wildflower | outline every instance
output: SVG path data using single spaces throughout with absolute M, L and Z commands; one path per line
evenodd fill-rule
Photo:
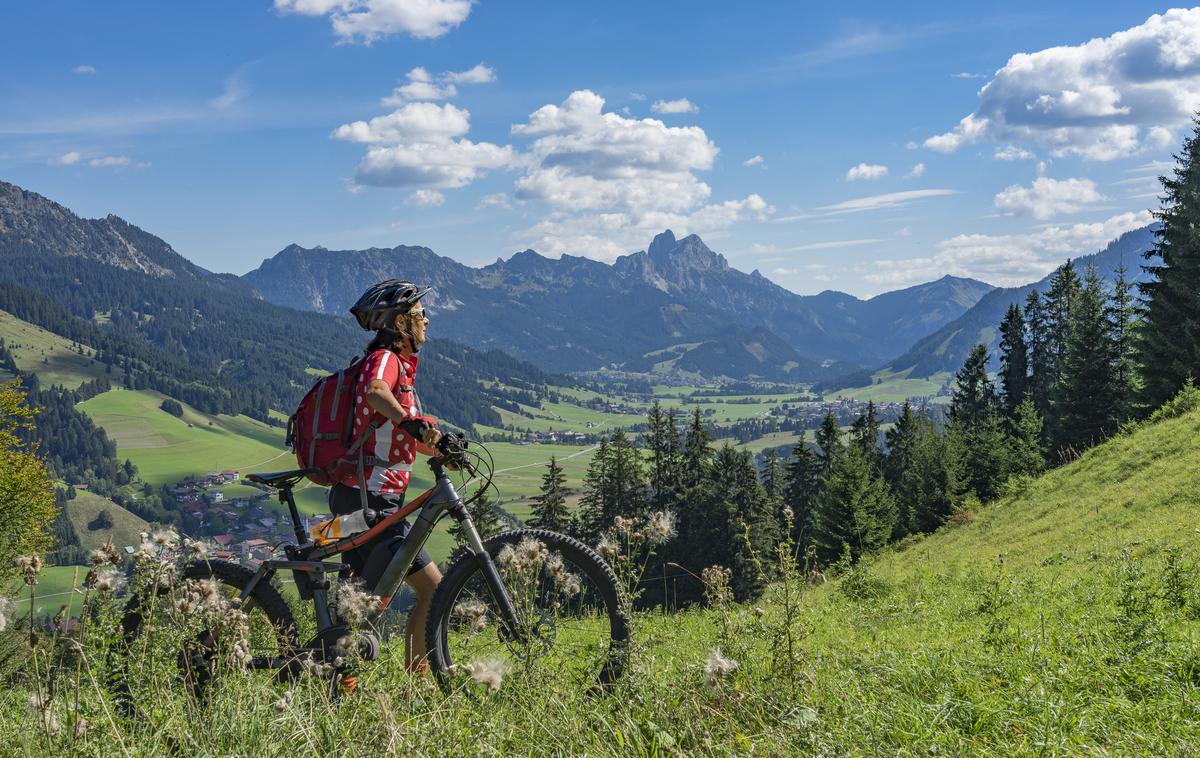
M 208 558 L 209 552 L 208 547 L 202 542 L 184 538 L 184 547 L 186 552 L 189 557 L 195 560 L 204 560 Z
M 302 665 L 306 673 L 313 676 L 320 677 L 329 677 L 333 672 L 333 667 L 325 663 L 315 661 L 310 654 L 302 660 Z
M 148 535 L 143 534 L 143 539 L 138 548 L 132 555 L 137 560 L 147 560 L 156 556 L 158 551 L 154 545 L 148 539 Z
M 363 591 L 358 587 L 348 582 L 341 582 L 337 588 L 336 597 L 337 615 L 343 621 L 350 624 L 363 624 L 377 616 L 381 609 L 382 599 L 376 596 Z
M 162 589 L 170 589 L 174 584 L 177 574 L 177 566 L 172 562 L 164 560 L 160 561 L 155 576 L 158 587 Z
M 504 545 L 497 555 L 496 561 L 501 567 L 508 568 L 512 567 L 516 559 L 516 553 L 511 545 Z
M 785 518 L 789 521 L 793 520 L 794 514 L 793 509 L 789 506 L 785 506 L 782 512 Z
M 644 538 L 652 545 L 661 545 L 670 539 L 675 533 L 675 516 L 673 512 L 667 511 L 658 511 L 653 514 L 647 522 L 644 531 Z
M 635 522 L 632 518 L 626 518 L 618 516 L 613 520 L 612 529 L 616 534 L 626 536 L 631 535 L 634 530 Z
M 453 613 L 463 619 L 467 626 L 477 632 L 482 631 L 487 627 L 487 618 L 488 610 L 486 605 L 477 598 L 457 603 Z
M 463 665 L 462 669 L 476 682 L 485 686 L 492 692 L 498 691 L 502 683 L 505 673 L 505 665 L 502 659 L 491 657 Z
M 577 595 L 582 591 L 582 583 L 577 575 L 566 573 L 560 577 L 555 578 L 561 593 L 569 598 Z
M 42 563 L 41 558 L 35 554 L 34 555 L 20 556 L 14 561 L 16 567 L 21 574 L 23 580 L 26 585 L 33 586 L 37 584 L 37 576 L 42 567 Z
M 102 571 L 94 571 L 89 576 L 91 589 L 101 593 L 115 593 L 121 590 L 125 586 L 126 580 L 124 575 L 120 572 L 114 569 Z
M 597 551 L 601 556 L 610 561 L 619 555 L 620 550 L 619 546 L 615 540 L 609 535 L 605 534 L 597 546 Z
M 714 648 L 710 653 L 705 665 L 706 682 L 709 687 L 716 687 L 719 682 L 733 672 L 740 665 L 737 661 L 722 655 L 720 648 Z
M 231 652 L 231 656 L 234 664 L 243 667 L 247 666 L 252 662 L 253 658 L 250 649 L 249 641 L 245 639 L 239 639 L 234 644 Z
M 761 607 L 755 607 L 754 612 L 756 616 L 760 618 L 764 616 L 766 611 Z
M 103 546 L 92 551 L 89 556 L 89 561 L 91 565 L 97 568 L 101 568 L 105 566 L 115 566 L 120 564 L 122 557 L 119 550 L 113 546 L 110 540 Z
M 515 550 L 517 562 L 523 567 L 533 569 L 541 565 L 545 560 L 548 555 L 548 550 L 543 542 L 532 538 L 525 538 L 517 546 Z
M 290 691 L 274 702 L 273 706 L 276 711 L 281 713 L 287 710 L 291 702 L 292 694 Z
M 163 529 L 154 532 L 151 536 L 151 542 L 156 545 L 162 547 L 170 547 L 176 545 L 179 541 L 179 535 L 174 529 Z

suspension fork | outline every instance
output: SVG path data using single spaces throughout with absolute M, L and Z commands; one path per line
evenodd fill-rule
M 457 520 L 465 534 L 468 546 L 472 552 L 479 567 L 492 598 L 500 609 L 501 617 L 510 639 L 522 639 L 525 635 L 525 625 L 519 616 L 501 576 L 487 551 L 466 507 L 459 501 L 449 509 L 451 516 Z

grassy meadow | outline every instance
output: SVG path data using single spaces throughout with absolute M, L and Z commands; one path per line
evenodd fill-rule
M 510 670 L 496 693 L 443 695 L 427 681 L 404 674 L 397 642 L 386 644 L 382 660 L 363 668 L 359 693 L 334 704 L 313 680 L 284 685 L 234 673 L 205 705 L 163 708 L 144 719 L 128 722 L 113 714 L 102 684 L 103 660 L 96 657 L 80 679 L 79 705 L 68 685 L 50 707 L 60 731 L 41 729 L 28 715 L 29 679 L 0 693 L 0 741 L 14 755 L 159 755 L 185 749 L 188 755 L 395 754 L 549 755 L 1160 755 L 1192 753 L 1200 738 L 1200 530 L 1197 526 L 1200 411 L 1121 435 L 1040 479 L 1012 482 L 999 501 L 960 512 L 936 534 L 904 541 L 827 583 L 810 584 L 793 574 L 776 581 L 762 599 L 743 606 L 721 604 L 706 610 L 638 614 L 631 670 L 611 697 L 586 697 L 573 684 L 532 684 Z M 70 727 L 78 716 L 88 721 L 85 735 L 73 740 Z M 715 666 L 714 648 L 737 666 Z
M 92 359 L 96 351 L 84 345 L 82 355 L 71 348 L 71 341 L 20 319 L 5 311 L 0 311 L 0 336 L 5 342 L 16 364 L 22 371 L 35 372 L 43 386 L 59 385 L 69 389 L 75 389 L 85 381 L 106 376 L 104 366 Z
M 927 378 L 909 378 L 912 368 L 899 372 L 881 370 L 872 374 L 872 383 L 868 386 L 827 391 L 825 395 L 830 398 L 843 397 L 865 402 L 871 400 L 878 402 L 901 402 L 911 397 L 924 397 L 934 395 L 948 381 L 952 378 L 950 372 L 939 372 Z M 942 398 L 935 398 L 934 402 L 942 401 Z

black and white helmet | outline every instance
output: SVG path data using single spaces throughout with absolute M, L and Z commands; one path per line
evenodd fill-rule
M 376 331 L 393 327 L 395 315 L 406 313 L 423 297 L 431 291 L 432 287 L 420 287 L 407 280 L 393 280 L 382 281 L 368 289 L 350 309 L 350 313 L 354 316 L 364 330 Z

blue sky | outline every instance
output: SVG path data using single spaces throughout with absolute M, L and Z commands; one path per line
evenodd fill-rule
M 1009 285 L 1036 279 L 1069 255 L 1091 252 L 1118 233 L 1147 221 L 1159 174 L 1189 129 L 1188 115 L 1200 105 L 1200 13 L 1140 2 L 1096 3 L 865 3 L 820 7 L 805 3 L 538 3 L 454 0 L 241 0 L 208 3 L 42 2 L 6 8 L 0 44 L 0 178 L 44 194 L 87 217 L 115 213 L 169 241 L 180 253 L 213 270 L 243 273 L 290 243 L 343 249 L 415 243 L 475 266 L 530 246 L 551 257 L 566 252 L 606 260 L 641 248 L 662 228 L 698 233 L 733 265 L 805 294 L 834 288 L 863 297 L 951 273 Z

